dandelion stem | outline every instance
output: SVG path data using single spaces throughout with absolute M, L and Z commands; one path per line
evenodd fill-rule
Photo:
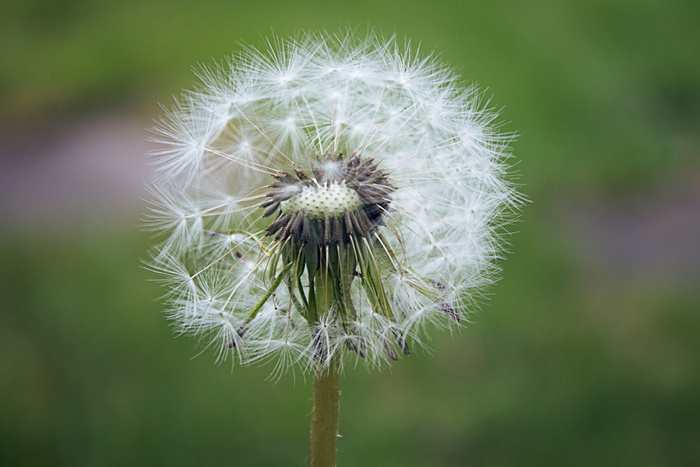
M 338 436 L 338 420 L 340 391 L 339 386 L 339 358 L 334 356 L 328 368 L 321 373 L 314 375 L 312 403 L 310 438 L 309 467 L 334 467 L 336 463 L 336 443 Z

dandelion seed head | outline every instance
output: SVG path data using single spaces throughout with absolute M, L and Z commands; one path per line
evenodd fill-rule
M 161 234 L 151 265 L 168 287 L 168 312 L 180 331 L 198 335 L 217 350 L 219 358 L 231 357 L 243 364 L 272 361 L 276 375 L 295 365 L 309 371 L 322 371 L 337 357 L 379 368 L 411 353 L 432 329 L 463 326 L 482 289 L 494 281 L 506 224 L 523 202 L 508 179 L 508 135 L 499 134 L 494 113 L 481 107 L 479 91 L 462 85 L 455 74 L 433 56 L 373 34 L 358 39 L 352 34 L 318 33 L 290 39 L 271 38 L 265 51 L 248 48 L 221 64 L 199 71 L 200 85 L 176 104 L 155 129 L 160 149 L 153 153 L 152 207 L 147 226 Z

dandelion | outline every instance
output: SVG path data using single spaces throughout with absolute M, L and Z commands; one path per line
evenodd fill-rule
M 156 129 L 162 149 L 154 155 L 152 226 L 164 234 L 151 262 L 168 287 L 168 309 L 179 330 L 202 336 L 224 358 L 229 356 L 243 364 L 272 360 L 276 373 L 297 365 L 315 374 L 314 391 L 335 391 L 337 408 L 337 375 L 348 362 L 380 367 L 411 353 L 411 349 L 422 344 L 429 329 L 460 327 L 483 287 L 492 282 L 501 249 L 502 228 L 519 206 L 520 198 L 506 178 L 508 135 L 500 135 L 493 123 L 495 114 L 480 107 L 480 94 L 474 87 L 462 88 L 455 74 L 431 56 L 424 57 L 397 43 L 373 35 L 357 41 L 351 34 L 323 34 L 270 42 L 267 53 L 250 48 L 220 65 L 200 70 L 201 86 L 186 94 Z M 315 407 L 311 419 L 328 413 Z

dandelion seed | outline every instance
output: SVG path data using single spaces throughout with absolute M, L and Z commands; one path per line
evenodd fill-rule
M 451 328 L 463 324 L 478 290 L 491 282 L 497 270 L 502 230 L 522 200 L 505 178 L 508 136 L 499 134 L 492 123 L 496 115 L 479 107 L 479 92 L 462 88 L 455 75 L 432 56 L 422 57 L 390 40 L 372 36 L 360 41 L 345 35 L 318 34 L 289 40 L 274 40 L 266 53 L 248 49 L 223 65 L 200 72 L 202 84 L 173 110 L 156 130 L 166 148 L 154 154 L 152 227 L 164 235 L 154 254 L 153 267 L 163 275 L 169 289 L 169 311 L 181 330 L 206 337 L 222 356 L 233 355 L 241 364 L 272 360 L 278 373 L 298 364 L 316 373 L 351 360 L 376 367 L 395 361 L 420 344 L 431 326 Z

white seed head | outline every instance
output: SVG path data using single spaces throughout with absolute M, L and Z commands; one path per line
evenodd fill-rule
M 351 211 L 358 211 L 362 206 L 362 200 L 357 192 L 342 183 L 334 182 L 328 185 L 318 186 L 307 186 L 302 189 L 300 193 L 281 203 L 281 210 L 286 214 L 292 214 L 298 211 L 306 213 L 310 218 L 315 220 L 327 218 L 334 218 L 342 216 L 346 210 Z
M 154 153 L 152 228 L 162 233 L 152 264 L 168 284 L 168 311 L 181 330 L 208 337 L 210 344 L 244 364 L 274 359 L 276 372 L 298 364 L 310 370 L 322 370 L 336 355 L 379 367 L 409 353 L 409 348 L 421 345 L 429 328 L 459 326 L 497 271 L 505 225 L 519 209 L 522 199 L 506 179 L 509 136 L 497 133 L 494 113 L 480 107 L 481 95 L 472 87 L 462 87 L 455 74 L 433 57 L 415 53 L 392 38 L 322 33 L 269 41 L 269 50 L 245 49 L 223 65 L 200 70 L 201 85 L 176 104 L 156 130 L 162 148 Z

